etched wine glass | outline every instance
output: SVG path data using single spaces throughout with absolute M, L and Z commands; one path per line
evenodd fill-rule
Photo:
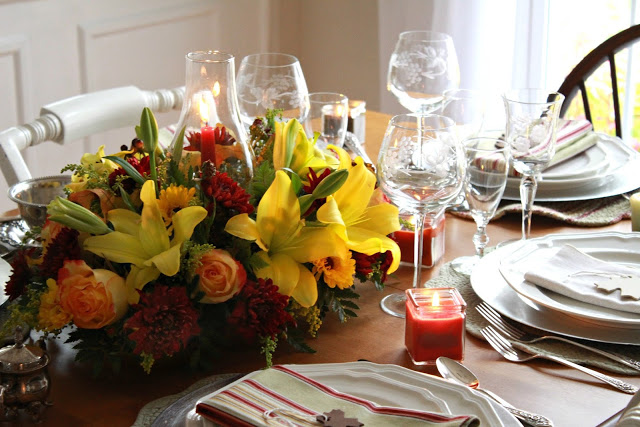
M 399 101 L 408 110 L 415 113 L 430 113 L 435 111 L 441 103 L 444 91 L 459 87 L 459 67 L 456 53 L 452 38 L 447 34 L 430 31 L 408 31 L 400 34 L 393 53 L 390 58 L 387 79 L 387 88 Z
M 378 159 L 377 174 L 380 187 L 397 207 L 414 215 L 415 222 L 414 237 L 414 266 L 413 287 L 420 287 L 425 218 L 428 213 L 438 213 L 457 197 L 462 187 L 465 174 L 465 156 L 462 146 L 456 138 L 454 121 L 449 118 L 439 115 L 403 114 L 393 117 L 390 121 L 384 136 Z M 399 317 L 405 317 L 405 293 L 394 293 L 383 298 L 380 305 L 386 313 Z
M 248 129 L 257 117 L 264 117 L 268 109 L 281 111 L 282 120 L 296 119 L 302 122 L 305 118 L 309 110 L 308 97 L 309 93 L 300 63 L 296 57 L 288 54 L 278 53 L 260 53 L 246 56 L 242 60 L 236 77 L 238 98 L 241 118 Z
M 486 229 L 490 220 L 494 215 L 504 192 L 506 185 L 510 159 L 509 154 L 510 148 L 499 139 L 487 137 L 476 137 L 464 140 L 464 147 L 466 159 L 466 174 L 463 185 L 464 195 L 469 208 L 469 212 L 476 223 L 477 229 L 473 237 L 473 241 L 475 248 L 475 255 L 456 258 L 451 265 L 454 270 L 463 274 L 470 275 L 477 262 L 483 257 L 485 248 L 489 241 Z
M 511 156 L 514 169 L 521 175 L 520 192 L 522 207 L 522 240 L 528 239 L 530 235 L 532 210 L 538 183 L 542 170 L 547 167 L 555 152 L 557 124 L 561 106 L 565 98 L 562 94 L 538 89 L 519 89 L 509 91 L 503 94 L 503 99 L 506 111 L 507 122 L 505 135 L 507 143 L 511 149 Z

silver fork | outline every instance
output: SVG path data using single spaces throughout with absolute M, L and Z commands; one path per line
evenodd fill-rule
M 553 361 L 576 369 L 594 377 L 606 383 L 627 394 L 634 394 L 639 390 L 636 386 L 574 363 L 560 357 L 533 352 L 529 350 L 516 348 L 490 326 L 481 330 L 482 335 L 484 336 L 492 347 L 506 359 L 515 362 L 526 362 L 537 358 L 541 358 Z
M 476 305 L 476 310 L 495 328 L 501 333 L 511 340 L 527 344 L 531 344 L 545 340 L 551 340 L 563 342 L 593 352 L 639 371 L 640 371 L 640 362 L 620 355 L 615 354 L 592 347 L 564 338 L 550 335 L 538 336 L 528 333 L 509 323 L 503 319 L 501 315 L 490 306 L 484 302 Z

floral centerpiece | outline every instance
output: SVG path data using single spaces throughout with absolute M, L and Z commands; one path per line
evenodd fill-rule
M 214 356 L 239 343 L 255 343 L 265 355 L 269 365 L 278 340 L 285 340 L 300 351 L 312 351 L 304 339 L 315 336 L 326 314 L 335 312 L 342 322 L 356 315 L 358 296 L 353 279 L 380 287 L 399 264 L 400 254 L 397 244 L 387 236 L 399 228 L 397 208 L 388 203 L 377 188 L 375 175 L 360 157 L 353 160 L 338 146 L 320 150 L 295 119 L 285 123 L 274 121 L 274 113 L 256 121 L 251 128 L 250 144 L 255 158 L 252 178 L 237 174 L 232 162 L 216 164 L 199 160 L 200 133 L 187 134 L 190 144 L 165 150 L 158 143 L 158 127 L 151 111 L 145 108 L 132 145 L 111 156 L 104 156 L 104 146 L 95 154 L 85 154 L 79 165 L 69 165 L 63 171 L 73 171 L 67 198 L 58 198 L 48 206 L 48 220 L 40 231 L 42 249 L 23 248 L 12 258 L 13 274 L 5 289 L 13 303 L 5 330 L 22 321 L 50 338 L 58 336 L 63 328 L 69 328 L 68 340 L 78 350 L 77 360 L 92 362 L 98 371 L 106 363 L 117 368 L 123 355 L 135 355 L 148 373 L 155 361 L 178 353 L 190 355 L 192 365 L 204 364 Z M 220 123 L 213 133 L 220 149 L 234 139 Z

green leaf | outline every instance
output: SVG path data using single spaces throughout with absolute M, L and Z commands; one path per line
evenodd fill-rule
M 252 197 L 252 203 L 256 203 L 259 201 L 275 179 L 275 171 L 272 166 L 267 162 L 263 162 L 255 169 L 253 178 L 249 187 L 249 192 Z
M 157 123 L 152 111 L 148 107 L 144 107 L 141 117 L 140 125 L 136 127 L 136 133 L 139 139 L 141 139 L 144 143 L 145 151 L 150 155 L 154 155 L 158 142 L 158 130 Z
M 259 257 L 254 254 L 251 258 L 249 262 L 253 271 L 268 267 L 270 265 L 269 264 Z
M 289 168 L 284 168 L 282 169 L 288 172 L 289 172 L 292 185 L 295 194 L 298 194 L 303 187 L 303 184 L 300 178 L 294 171 Z
M 115 156 L 105 156 L 105 158 L 112 161 L 117 164 L 124 169 L 127 174 L 138 183 L 142 185 L 146 181 L 144 177 L 130 164 L 122 158 Z
M 173 148 L 172 157 L 174 161 L 179 162 L 181 160 L 184 141 L 184 135 L 186 130 L 186 126 L 183 126 L 176 136 L 173 140 L 172 145 L 173 143 Z
M 340 169 L 333 172 L 322 180 L 314 190 L 312 194 L 317 199 L 325 198 L 339 190 L 347 179 L 348 177 L 348 170 L 344 169 Z
M 132 202 L 129 195 L 126 191 L 122 186 L 119 186 L 120 194 L 123 201 L 128 208 L 132 211 L 138 213 L 138 211 Z
M 300 210 L 300 214 L 303 215 L 311 206 L 316 199 L 313 195 L 307 195 L 304 195 L 299 198 Z

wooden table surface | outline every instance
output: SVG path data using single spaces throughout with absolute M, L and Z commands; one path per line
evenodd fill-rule
M 53 406 L 45 412 L 43 426 L 128 426 L 134 422 L 139 411 L 145 404 L 155 399 L 182 391 L 200 378 L 219 373 L 245 373 L 264 367 L 264 358 L 253 351 L 239 351 L 214 362 L 214 371 L 193 373 L 176 363 L 155 367 L 151 375 L 145 375 L 137 365 L 126 366 L 119 377 L 107 379 L 92 379 L 88 368 L 73 361 L 74 354 L 69 345 L 54 341 L 49 346 L 52 362 L 50 368 Z M 506 361 L 482 341 L 468 335 L 464 363 L 479 376 L 482 386 L 501 394 L 516 406 L 546 415 L 554 420 L 556 426 L 595 426 L 625 406 L 631 397 L 578 372 L 547 361 L 517 364 Z M 273 359 L 276 364 L 303 363 L 351 362 L 359 359 L 412 367 L 404 347 L 404 320 L 384 314 L 379 307 L 379 301 L 386 294 L 411 287 L 412 266 L 403 265 L 395 276 L 394 285 L 379 293 L 370 285 L 356 285 L 361 295 L 359 317 L 341 325 L 333 315 L 326 320 L 317 338 L 308 343 L 318 351 L 314 354 L 295 353 L 282 343 Z M 459 256 L 473 254 L 472 238 L 475 228 L 474 222 L 448 215 L 446 221 L 446 250 L 444 258 L 438 265 L 423 272 L 423 282 L 438 274 L 438 266 Z M 369 111 L 367 115 L 366 149 L 374 160 L 389 116 Z M 500 241 L 520 237 L 520 216 L 510 215 L 488 225 L 488 232 L 493 244 Z M 583 228 L 573 227 L 548 219 L 534 216 L 532 236 L 541 236 L 549 233 L 584 232 Z M 630 221 L 623 221 L 612 226 L 589 229 L 593 231 L 605 230 L 631 231 Z M 619 377 L 640 387 L 640 377 Z M 434 368 L 425 368 L 423 372 L 437 374 Z

